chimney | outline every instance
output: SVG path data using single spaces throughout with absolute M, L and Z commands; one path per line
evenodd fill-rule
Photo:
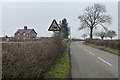
M 24 26 L 24 30 L 27 30 L 27 26 Z

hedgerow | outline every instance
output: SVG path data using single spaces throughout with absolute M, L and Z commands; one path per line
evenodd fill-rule
M 96 45 L 109 47 L 115 49 L 120 49 L 120 40 L 86 40 L 87 43 L 91 43 Z
M 26 42 L 14 42 L 2 43 L 2 56 L 3 54 L 2 61 L 3 59 L 2 64 L 2 75 L 3 73 L 2 77 L 5 78 L 44 78 L 45 75 L 50 68 L 55 65 L 56 61 L 60 58 L 65 51 L 66 49 L 66 45 L 62 42 L 60 43 L 59 41 L 59 46 L 56 40 L 52 39 L 44 39 L 40 41 Z

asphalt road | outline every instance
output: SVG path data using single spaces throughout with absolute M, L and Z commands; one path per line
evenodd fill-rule
M 118 56 L 105 51 L 104 51 L 90 47 L 85 45 L 80 41 L 74 41 L 76 42 L 72 42 L 70 46 L 71 62 L 71 77 L 74 78 L 118 78 Z
M 0 43 L 0 80 L 1 80 L 2 76 L 2 43 Z

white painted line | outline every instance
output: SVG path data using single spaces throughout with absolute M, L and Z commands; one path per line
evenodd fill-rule
M 101 60 L 102 60 L 102 61 L 111 66 L 113 65 L 103 59 L 99 57 L 97 58 Z
M 90 54 L 95 55 L 95 54 L 89 51 Z

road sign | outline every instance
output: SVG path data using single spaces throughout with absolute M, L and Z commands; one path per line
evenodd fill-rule
M 55 19 L 52 21 L 52 23 L 49 28 L 48 31 L 61 31 L 61 30 Z

